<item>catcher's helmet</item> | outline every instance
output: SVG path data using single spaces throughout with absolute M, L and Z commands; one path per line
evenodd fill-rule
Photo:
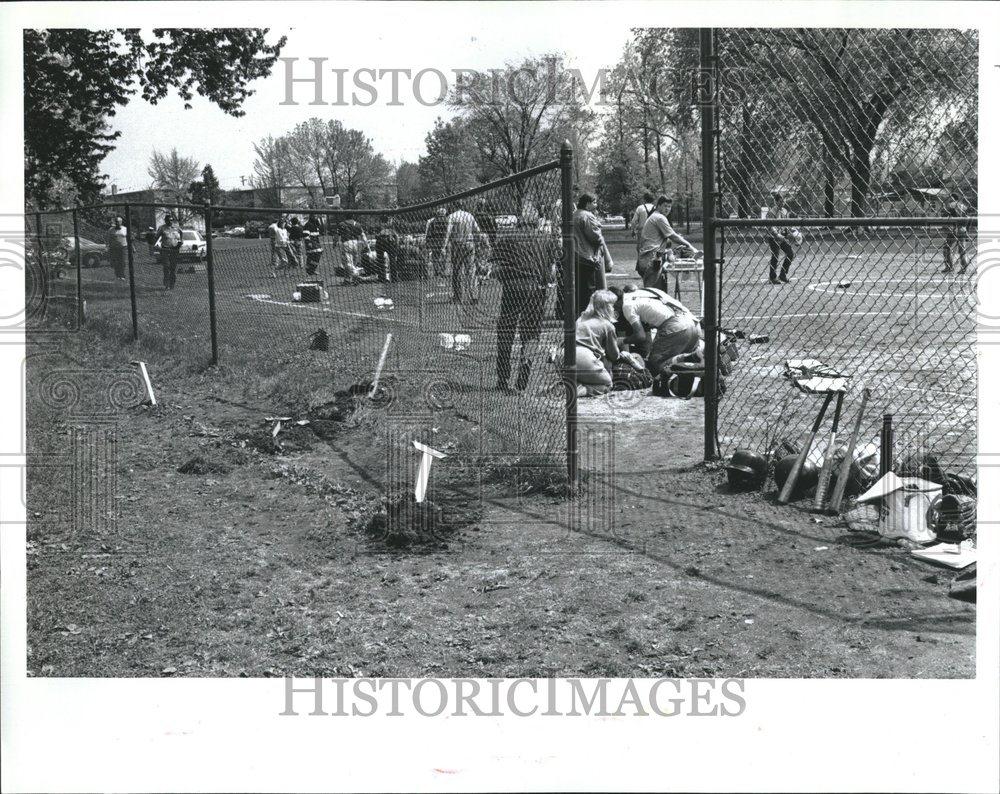
M 727 476 L 730 487 L 735 490 L 749 490 L 762 487 L 765 481 L 767 473 L 767 462 L 764 457 L 756 453 L 743 449 L 737 449 L 726 465 Z
M 819 472 L 815 465 L 807 460 L 802 467 L 794 490 L 791 498 L 804 497 L 809 491 L 817 485 L 819 477 Z M 780 492 L 791 472 L 798 455 L 793 454 L 780 458 L 775 465 L 774 480 Z

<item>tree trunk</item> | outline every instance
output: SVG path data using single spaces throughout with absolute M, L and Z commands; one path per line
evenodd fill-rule
M 864 217 L 869 214 L 869 207 L 868 196 L 870 188 L 872 169 L 870 159 L 870 150 L 862 148 L 854 148 L 852 155 L 852 162 L 850 173 L 852 189 L 851 204 L 851 217 Z
M 826 146 L 823 146 L 824 192 L 824 216 L 828 218 L 834 217 L 835 209 L 835 173 L 832 158 Z

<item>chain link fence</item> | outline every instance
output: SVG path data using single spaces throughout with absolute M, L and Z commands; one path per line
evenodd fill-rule
M 394 421 L 447 426 L 461 453 L 494 458 L 496 466 L 532 455 L 565 461 L 572 445 L 567 431 L 576 390 L 571 374 L 564 378 L 561 349 L 565 335 L 563 297 L 568 286 L 563 283 L 563 195 L 569 164 L 556 161 L 456 196 L 412 207 L 356 211 L 303 207 L 197 207 L 181 205 L 105 205 L 37 215 L 27 224 L 33 240 L 41 223 L 43 268 L 32 268 L 33 279 L 44 279 L 47 305 L 38 306 L 36 327 L 63 320 L 50 307 L 60 301 L 126 350 L 134 339 L 191 373 L 217 362 L 229 400 L 302 412 L 340 392 L 365 393 Z M 159 231 L 170 214 L 177 222 L 179 247 L 165 251 Z
M 974 30 L 756 30 L 716 31 L 718 89 L 716 101 L 717 225 L 719 229 L 719 327 L 741 330 L 750 343 L 719 402 L 716 438 L 722 455 L 739 446 L 764 452 L 779 439 L 806 432 L 818 407 L 815 399 L 796 392 L 782 376 L 787 359 L 814 359 L 851 376 L 841 427 L 852 427 L 863 387 L 871 391 L 859 443 L 876 442 L 884 413 L 895 416 L 897 462 L 912 452 L 933 452 L 945 466 L 967 473 L 976 471 L 976 272 L 978 37 Z

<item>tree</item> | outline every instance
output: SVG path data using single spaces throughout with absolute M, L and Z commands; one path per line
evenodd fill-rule
M 231 28 L 223 29 L 155 29 L 147 41 L 138 29 L 93 30 L 77 29 L 24 30 L 24 63 L 25 187 L 29 202 L 40 209 L 53 204 L 53 190 L 59 181 L 70 183 L 82 201 L 95 200 L 108 177 L 100 172 L 100 164 L 121 133 L 110 130 L 109 120 L 138 92 L 153 105 L 174 89 L 189 108 L 194 93 L 209 99 L 229 115 L 241 116 L 243 101 L 252 94 L 250 83 L 269 74 L 285 42 L 284 36 L 272 45 L 265 40 L 266 29 Z
M 151 156 L 147 170 L 152 182 L 152 188 L 167 190 L 186 197 L 191 183 L 198 177 L 200 170 L 200 164 L 193 158 L 179 155 L 175 147 L 168 155 L 154 150 Z
M 418 164 L 422 198 L 429 200 L 448 196 L 473 187 L 481 182 L 477 169 L 477 153 L 466 121 L 460 117 L 444 122 L 440 117 L 435 120 L 433 129 L 425 137 L 426 154 L 420 157 Z
M 306 189 L 313 207 L 321 206 L 325 195 L 340 194 L 345 207 L 351 208 L 378 201 L 392 180 L 393 168 L 383 156 L 375 151 L 370 139 L 361 131 L 344 127 L 340 121 L 314 118 L 301 123 L 286 134 L 277 138 L 270 136 L 255 144 L 254 187 L 275 191 L 274 204 L 281 203 L 280 188 L 294 186 Z
M 406 206 L 419 203 L 423 199 L 419 168 L 418 164 L 402 161 L 396 170 L 396 193 L 399 206 Z
M 192 203 L 199 204 L 211 203 L 215 206 L 219 204 L 223 195 L 211 164 L 206 164 L 201 172 L 201 179 L 191 182 L 189 189 L 189 195 Z
M 552 54 L 509 64 L 493 73 L 488 85 L 482 78 L 456 86 L 449 98 L 449 105 L 459 113 L 476 150 L 482 181 L 503 177 L 529 168 L 554 157 L 568 133 L 576 138 L 581 157 L 586 148 L 583 144 L 592 132 L 594 115 L 584 104 L 573 73 L 566 69 L 561 55 Z
M 887 122 L 894 118 L 922 124 L 939 114 L 935 106 L 974 93 L 976 59 L 970 56 L 970 32 L 946 30 L 932 32 L 914 30 L 782 29 L 735 32 L 729 35 L 729 47 L 722 52 L 723 63 L 728 56 L 746 60 L 753 71 L 781 85 L 781 94 L 772 94 L 772 101 L 783 101 L 800 123 L 810 125 L 820 135 L 827 157 L 848 175 L 851 185 L 851 216 L 858 217 L 870 214 L 869 198 L 873 177 L 873 155 Z M 774 129 L 774 134 L 787 135 L 788 130 Z

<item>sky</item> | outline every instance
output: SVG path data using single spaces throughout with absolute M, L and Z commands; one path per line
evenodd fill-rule
M 474 69 L 482 72 L 528 56 L 563 51 L 569 63 L 591 82 L 600 67 L 614 67 L 630 34 L 626 23 L 577 28 L 569 37 L 550 8 L 532 12 L 538 23 L 530 26 L 510 6 L 483 3 L 471 14 L 462 7 L 430 20 L 425 7 L 404 6 L 346 20 L 327 16 L 315 23 L 283 29 L 272 24 L 269 41 L 288 35 L 282 57 L 297 58 L 292 67 L 294 77 L 313 77 L 314 67 L 309 58 L 325 58 L 323 91 L 326 101 L 335 101 L 338 89 L 333 69 L 347 69 L 343 94 L 350 100 L 352 77 L 357 69 L 410 69 L 414 75 L 422 69 L 436 69 L 453 78 L 454 69 Z M 377 81 L 379 95 L 373 106 L 310 106 L 314 88 L 308 84 L 293 85 L 295 105 L 282 105 L 286 89 L 286 65 L 279 61 L 269 77 L 252 83 L 255 93 L 244 103 L 245 117 L 229 117 L 206 99 L 195 96 L 189 111 L 175 94 L 153 106 L 136 96 L 110 120 L 112 129 L 122 131 L 115 150 L 105 158 L 102 169 L 120 192 L 149 187 L 147 166 L 151 151 L 177 149 L 180 154 L 211 164 L 224 189 L 241 186 L 241 177 L 250 178 L 254 159 L 253 143 L 269 135 L 278 136 L 309 117 L 336 119 L 369 135 L 376 150 L 392 161 L 416 161 L 424 151 L 424 139 L 437 117 L 452 115 L 445 105 L 423 106 L 415 98 L 411 79 L 399 75 L 398 106 L 391 106 L 391 79 L 388 75 Z M 430 71 L 421 81 L 421 96 L 430 103 L 439 92 L 439 79 Z M 368 101 L 368 93 L 355 91 L 360 99 Z

